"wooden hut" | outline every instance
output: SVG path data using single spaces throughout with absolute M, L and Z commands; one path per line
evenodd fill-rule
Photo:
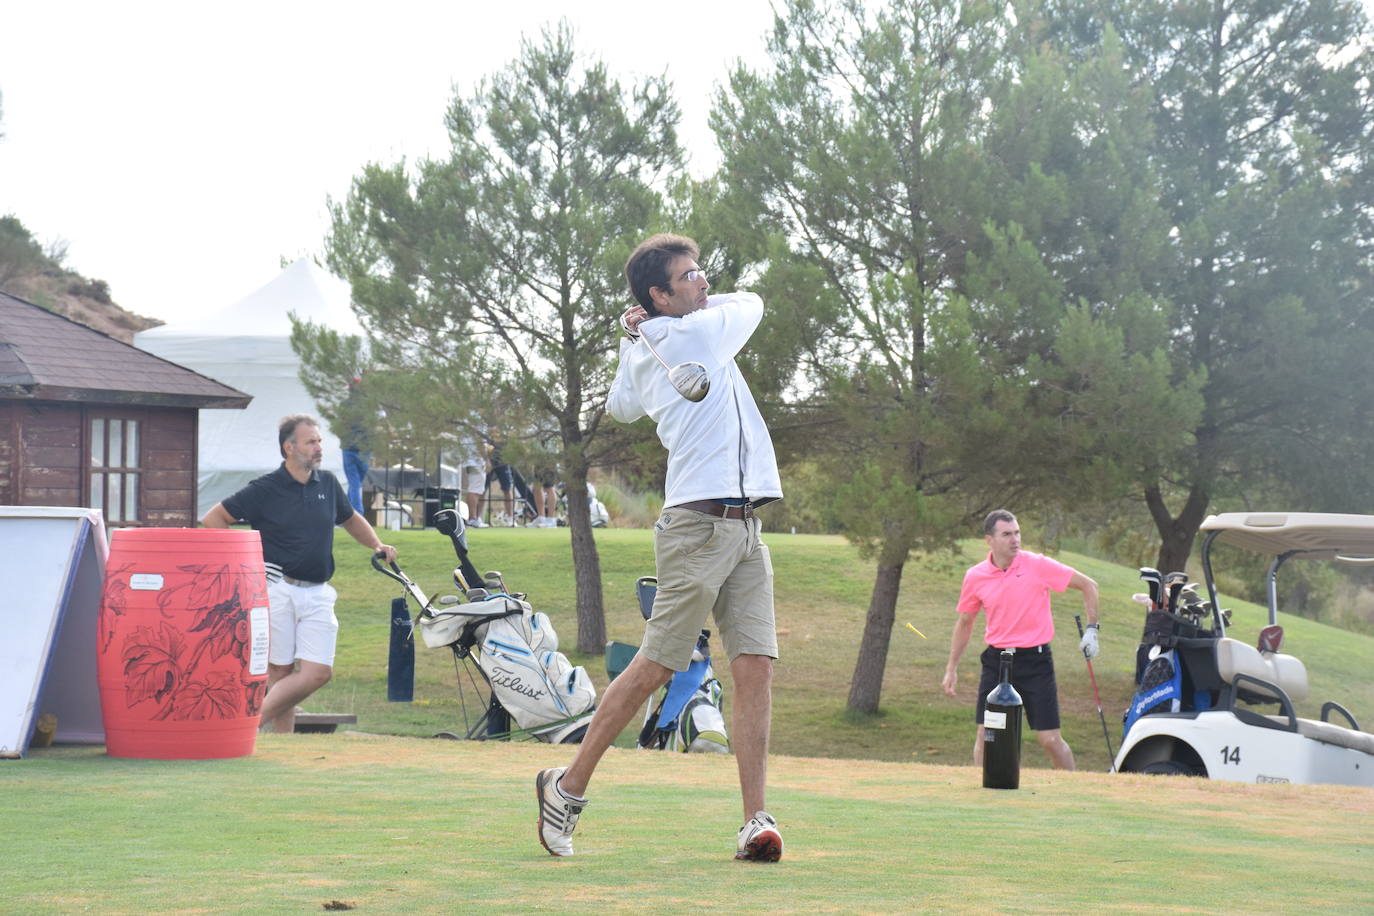
M 252 396 L 0 291 L 0 504 L 88 507 L 102 510 L 108 526 L 192 527 L 196 522 L 198 409 L 244 409 Z

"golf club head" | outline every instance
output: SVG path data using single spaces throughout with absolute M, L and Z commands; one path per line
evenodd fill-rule
M 1155 568 L 1143 567 L 1140 571 L 1139 578 L 1146 581 L 1153 608 L 1157 610 L 1162 608 L 1163 591 L 1161 574 Z
M 710 382 L 705 366 L 698 362 L 684 362 L 673 367 L 669 373 L 669 381 L 678 392 L 686 399 L 693 402 L 699 402 L 706 396 L 710 387 Z
M 463 527 L 461 518 L 455 509 L 443 509 L 436 512 L 433 517 L 434 525 L 439 532 L 447 536 L 451 536 L 459 531 Z

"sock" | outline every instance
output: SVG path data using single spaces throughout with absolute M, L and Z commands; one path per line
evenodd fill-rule
M 585 805 L 588 802 L 586 798 L 574 795 L 563 790 L 561 786 L 561 776 L 555 784 L 556 791 L 565 799 L 575 804 Z

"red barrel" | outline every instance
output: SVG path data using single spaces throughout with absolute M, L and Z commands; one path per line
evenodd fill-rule
M 253 752 L 266 688 L 269 634 L 267 589 L 259 533 L 251 530 L 152 528 L 113 531 L 98 625 L 97 672 L 107 751 L 111 756 L 162 759 L 201 759 L 246 756 Z

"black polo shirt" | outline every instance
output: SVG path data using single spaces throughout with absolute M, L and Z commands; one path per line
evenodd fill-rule
M 334 527 L 348 520 L 355 513 L 336 477 L 330 471 L 316 470 L 305 484 L 297 483 L 282 463 L 276 471 L 258 478 L 221 503 L 235 519 L 246 521 L 261 534 L 264 561 L 280 566 L 286 576 L 310 582 L 328 582 L 334 571 L 332 548 Z

